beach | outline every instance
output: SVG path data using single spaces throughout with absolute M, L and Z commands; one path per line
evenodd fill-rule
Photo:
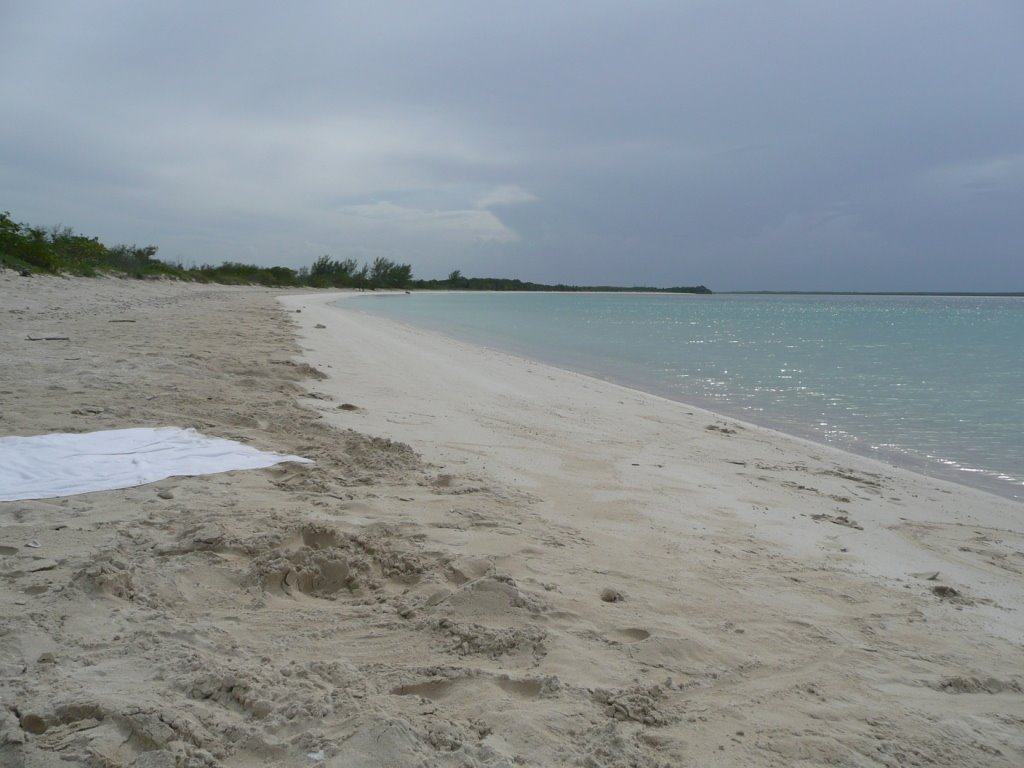
M 45 500 L 0 502 L 0 764 L 16 766 L 608 766 L 1018 766 L 1024 757 L 1024 505 L 620 386 L 331 306 L 340 294 L 103 278 L 24 278 L 0 271 L 0 436 L 171 425 L 314 460 Z

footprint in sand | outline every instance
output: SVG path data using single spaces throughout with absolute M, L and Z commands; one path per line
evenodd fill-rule
M 481 696 L 485 688 L 496 687 L 515 698 L 522 699 L 532 699 L 541 695 L 548 681 L 535 679 L 515 680 L 506 675 L 494 676 L 496 677 L 478 676 L 459 677 L 447 680 L 429 681 L 400 686 L 392 689 L 391 694 L 401 696 L 416 696 L 434 701 L 448 698 L 457 694 L 460 700 L 475 700 L 474 690 L 479 691 Z
M 651 637 L 651 632 L 638 628 L 625 628 L 611 631 L 604 636 L 608 639 L 620 643 L 634 643 L 641 642 Z

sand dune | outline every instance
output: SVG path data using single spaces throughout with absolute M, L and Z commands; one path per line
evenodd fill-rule
M 43 501 L 0 502 L 0 764 L 16 766 L 646 766 L 679 765 L 1016 766 L 1024 763 L 1024 553 L 1022 505 L 930 479 L 620 387 L 327 306 L 332 297 L 161 282 L 24 278 L 0 275 L 0 420 L 3 435 L 173 425 L 316 460 Z M 69 341 L 26 341 L 40 335 L 69 336 Z

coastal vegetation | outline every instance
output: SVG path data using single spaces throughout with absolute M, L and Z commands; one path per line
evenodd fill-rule
M 170 278 L 209 283 L 262 285 L 266 286 L 331 288 L 499 291 L 587 291 L 610 292 L 621 291 L 679 293 L 712 293 L 704 285 L 664 288 L 645 286 L 586 286 L 538 283 L 507 278 L 479 278 L 463 276 L 460 270 L 452 271 L 445 280 L 414 279 L 411 265 L 397 263 L 381 256 L 361 265 L 353 258 L 337 259 L 325 254 L 308 266 L 297 269 L 280 266 L 268 267 L 229 261 L 216 265 L 187 266 L 157 259 L 157 246 L 105 245 L 97 238 L 82 235 L 65 226 L 39 227 L 15 222 L 9 212 L 0 212 L 0 266 L 29 274 L 34 272 L 88 276 L 115 274 L 138 278 Z
M 406 288 L 412 279 L 411 265 L 406 264 L 398 264 L 382 257 L 377 257 L 371 265 L 365 263 L 360 267 L 355 259 L 336 260 L 326 255 L 316 260 L 305 277 L 305 283 L 314 287 L 394 288 Z
M 539 292 L 644 292 L 709 294 L 713 292 L 703 285 L 662 288 L 646 286 L 586 286 L 563 284 L 545 284 L 506 278 L 469 278 L 462 275 L 461 270 L 452 271 L 446 280 L 415 280 L 410 283 L 410 287 L 422 290 L 534 291 Z
M 250 284 L 270 286 L 352 287 L 365 289 L 388 288 L 404 288 L 413 279 L 411 266 L 380 258 L 361 266 L 353 259 L 340 261 L 324 255 L 310 266 L 296 269 L 280 266 L 268 267 L 229 261 L 216 265 L 187 266 L 157 259 L 157 246 L 116 245 L 107 247 L 96 238 L 75 233 L 70 227 L 58 226 L 46 228 L 19 223 L 13 220 L 9 212 L 0 212 L 0 259 L 4 267 L 30 274 L 34 272 L 88 276 L 116 274 L 139 278 L 167 277 L 207 283 L 234 284 Z

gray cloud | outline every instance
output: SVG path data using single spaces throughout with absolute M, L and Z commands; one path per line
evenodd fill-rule
M 110 242 L 156 243 L 165 257 L 200 263 L 232 259 L 299 266 L 324 253 L 362 258 L 384 255 L 412 263 L 417 276 L 492 274 L 547 281 L 673 284 L 702 282 L 718 289 L 1023 289 L 1024 95 L 1016 80 L 1024 67 L 1024 18 L 1016 3 L 938 4 L 921 0 L 890 4 L 783 2 L 376 3 L 182 3 L 172 4 L 36 2 L 8 2 L 1 27 L 0 207 L 33 224 L 65 223 Z

